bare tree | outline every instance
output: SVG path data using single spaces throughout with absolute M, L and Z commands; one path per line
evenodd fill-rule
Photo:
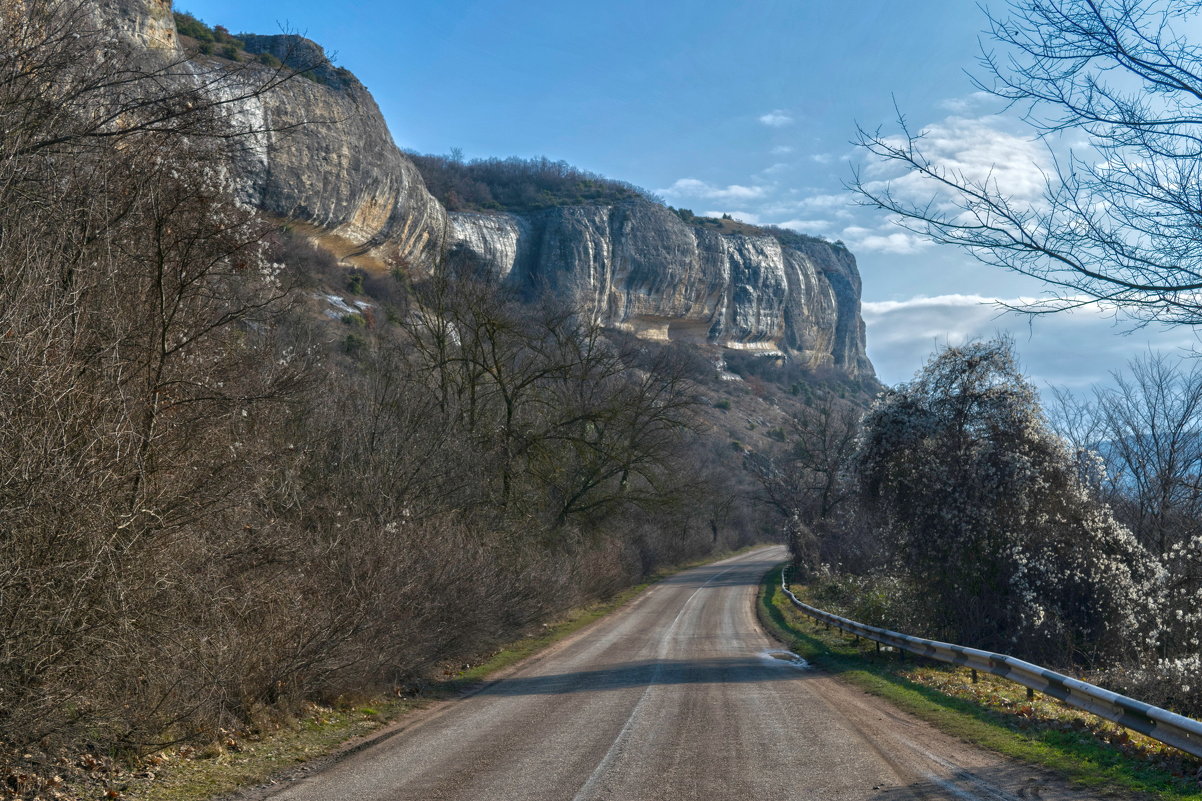
M 471 275 L 418 287 L 401 326 L 367 323 L 352 354 L 299 310 L 313 303 L 291 284 L 306 255 L 239 199 L 236 163 L 258 134 L 237 109 L 288 77 L 283 70 L 139 49 L 98 25 L 86 0 L 29 0 L 0 8 L 0 730 L 0 763 L 11 746 L 89 740 L 107 748 L 155 748 L 251 719 L 259 709 L 414 679 L 440 660 L 467 656 L 574 601 L 621 586 L 666 561 L 692 557 L 737 539 L 710 532 L 711 508 L 680 509 L 694 392 L 670 355 L 612 335 L 556 304 L 524 304 Z
M 1202 371 L 1197 364 L 1162 354 L 1150 354 L 1130 363 L 1124 372 L 1115 372 L 1112 385 L 1096 389 L 1091 403 L 1061 395 L 1061 430 L 1072 437 L 1091 483 L 1162 568 L 1154 596 L 1157 609 L 1146 639 L 1155 645 L 1158 658 L 1134 680 L 1117 676 L 1131 690 L 1190 711 L 1202 708 L 1202 695 L 1188 678 L 1200 669 L 1197 649 L 1202 623 L 1202 492 Z
M 675 482 L 670 480 L 684 434 L 693 424 L 694 399 L 688 379 L 667 350 L 644 356 L 639 344 L 611 337 L 596 323 L 548 298 L 526 304 L 500 287 L 473 277 L 439 276 L 421 288 L 407 321 L 414 375 L 429 374 L 442 414 L 474 438 L 496 484 L 487 501 L 507 515 L 549 514 L 558 524 L 603 514 L 625 505 L 657 504 L 667 496 Z
M 275 323 L 287 310 L 288 288 L 263 247 L 267 226 L 235 198 L 229 165 L 245 135 L 227 110 L 277 85 L 277 71 L 223 75 L 220 66 L 192 65 L 177 51 L 139 51 L 99 23 L 92 3 L 35 1 L 5 5 L 0 33 L 0 289 L 0 518 L 0 717 L 6 730 L 34 740 L 84 724 L 107 740 L 137 746 L 177 725 L 212 724 L 234 707 L 250 672 L 232 647 L 247 630 L 239 605 L 263 587 L 245 569 L 271 550 L 273 535 L 254 512 L 267 431 L 298 389 L 304 366 L 275 337 Z M 235 602 L 228 594 L 236 587 L 246 593 Z
M 1197 234 L 1202 201 L 1202 55 L 1183 33 L 1202 6 L 1193 0 L 1021 0 L 1009 4 L 1009 16 L 991 16 L 988 34 L 999 49 L 985 51 L 978 87 L 1018 109 L 1033 133 L 1048 141 L 1053 163 L 1043 196 L 1032 202 L 1021 199 L 992 173 L 980 176 L 940 162 L 924 149 L 924 131 L 910 129 L 903 120 L 898 135 L 860 130 L 858 144 L 870 154 L 907 171 L 906 189 L 857 174 L 852 185 L 866 203 L 896 214 L 900 224 L 937 242 L 958 245 L 983 261 L 1043 280 L 1049 288 L 1049 298 L 1023 308 L 1033 312 L 1054 311 L 1094 303 L 1120 307 L 1137 319 L 1192 324 L 1202 320 L 1202 239 Z M 1058 135 L 1067 131 L 1084 135 L 1089 143 L 1078 152 L 1057 153 Z
M 847 479 L 860 427 L 861 409 L 831 393 L 826 393 L 815 405 L 792 418 L 786 432 L 787 442 L 783 453 L 775 458 L 758 460 L 750 466 L 762 485 L 767 502 L 787 517 L 797 515 L 808 526 L 831 516 L 855 494 Z
M 1188 369 L 1163 354 L 1155 354 L 1129 364 L 1128 374 L 1116 374 L 1113 387 L 1098 390 L 1096 405 L 1105 435 L 1103 453 L 1109 480 L 1126 503 L 1115 503 L 1119 514 L 1151 551 L 1165 555 L 1173 544 L 1187 541 L 1202 532 L 1202 430 L 1202 373 L 1196 365 Z
M 89 0 L 28 0 L 6 5 L 0 13 L 0 114 L 5 118 L 4 158 L 20 158 L 45 150 L 86 149 L 142 133 L 177 134 L 219 139 L 235 147 L 266 130 L 247 124 L 246 105 L 302 73 L 320 66 L 306 50 L 307 62 L 285 57 L 286 65 L 268 67 L 256 62 L 241 63 L 222 59 L 198 59 L 167 42 L 153 47 L 118 36 L 111 22 Z
M 863 560 L 853 559 L 857 564 L 845 563 L 852 550 L 856 550 L 850 517 L 854 514 L 855 487 L 850 474 L 863 410 L 829 391 L 811 408 L 807 408 L 791 419 L 785 433 L 785 447 L 777 454 L 750 454 L 745 463 L 759 485 L 758 499 L 768 505 L 782 521 L 786 542 L 790 549 L 796 575 L 808 576 L 823 564 L 840 563 L 847 569 L 861 569 Z

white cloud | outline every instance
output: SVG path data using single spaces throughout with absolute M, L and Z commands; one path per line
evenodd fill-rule
M 987 297 L 979 295 L 955 293 L 937 296 L 930 296 L 920 295 L 904 300 L 864 301 L 862 305 L 865 315 L 879 315 L 907 309 L 922 309 L 945 306 L 956 306 L 975 307 L 985 304 L 994 304 L 999 302 L 998 298 Z
M 931 246 L 931 243 L 909 232 L 896 232 L 887 234 L 871 234 L 847 243 L 853 250 L 857 250 L 903 255 L 917 253 Z
M 805 233 L 823 233 L 829 231 L 836 226 L 832 221 L 820 219 L 811 220 L 799 219 L 792 219 L 774 223 L 781 227 L 798 231 Z
M 692 198 L 710 200 L 752 200 L 762 198 L 768 190 L 762 186 L 747 186 L 734 184 L 723 187 L 715 186 L 701 180 L 692 178 L 682 178 L 674 182 L 672 186 L 664 189 L 657 190 L 657 193 L 670 198 Z
M 922 157 L 957 184 L 987 188 L 991 192 L 998 192 L 1019 206 L 1036 206 L 1041 203 L 1048 186 L 1048 176 L 1053 172 L 1051 158 L 1044 144 L 1027 136 L 1021 136 L 1008 129 L 1014 122 L 997 114 L 972 118 L 954 115 L 924 127 L 917 133 L 916 146 Z M 874 160 L 864 166 L 863 175 L 871 179 L 863 185 L 870 192 L 888 192 L 902 203 L 920 209 L 933 202 L 936 210 L 957 218 L 962 212 L 946 186 L 896 160 Z M 930 247 L 930 242 L 910 232 L 887 226 L 871 231 L 859 230 L 849 231 L 845 238 L 852 249 L 899 255 L 915 254 Z M 900 136 L 887 139 L 889 146 L 903 147 L 906 143 Z
M 956 114 L 963 114 L 974 109 L 978 109 L 991 101 L 996 101 L 995 97 L 984 91 L 976 91 L 966 96 L 945 99 L 939 103 L 939 107 Z
M 777 162 L 762 170 L 756 174 L 756 177 L 762 176 L 769 179 L 773 176 L 779 175 L 788 172 L 797 166 L 787 162 Z
M 800 208 L 813 210 L 820 209 L 846 209 L 854 206 L 854 200 L 852 195 L 848 193 L 835 193 L 831 194 L 817 194 L 802 199 L 796 204 Z
M 770 154 L 775 155 L 787 155 L 794 152 L 794 148 L 790 146 L 782 145 L 771 148 Z
M 1116 322 L 1111 309 L 1091 308 L 1035 317 L 1006 311 L 1004 306 L 1019 306 L 1036 300 L 1028 297 L 997 298 L 968 294 L 952 294 L 936 296 L 919 296 L 903 300 L 869 301 L 862 303 L 862 313 L 867 329 L 868 352 L 882 380 L 889 384 L 909 379 L 937 349 L 979 338 L 989 338 L 1005 333 L 1011 336 L 1025 372 L 1039 388 L 1051 385 L 1081 389 L 1104 379 L 1107 371 L 1121 366 L 1151 346 L 1158 349 L 1188 349 L 1199 345 L 1196 336 L 1186 327 L 1161 329 L 1149 328 L 1129 332 L 1122 321 Z
M 794 122 L 794 118 L 787 112 L 780 109 L 776 109 L 759 117 L 757 121 L 769 127 L 779 128 L 789 126 Z
M 871 229 L 861 226 L 853 225 L 843 229 L 841 237 L 853 251 L 866 251 L 902 255 L 914 254 L 931 247 L 931 243 L 923 238 L 911 232 L 888 229 Z
M 1043 195 L 1052 166 L 1050 157 L 1045 147 L 1032 138 L 1015 134 L 1005 129 L 1012 122 L 998 114 L 974 118 L 952 116 L 927 126 L 919 132 L 918 147 L 926 158 L 959 181 L 996 186 L 1005 196 L 1020 202 L 1034 202 Z M 864 175 L 874 179 L 865 185 L 871 192 L 888 186 L 895 195 L 903 199 L 921 203 L 944 190 L 916 171 L 899 172 L 899 163 L 889 161 L 871 161 L 865 167 Z M 892 138 L 890 144 L 904 144 L 902 139 Z
M 809 158 L 816 163 L 824 165 L 832 163 L 835 159 L 834 155 L 827 153 L 817 153 L 815 154 L 811 154 Z

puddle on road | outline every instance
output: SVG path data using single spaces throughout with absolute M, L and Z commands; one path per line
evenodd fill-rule
M 805 659 L 790 651 L 777 649 L 771 649 L 760 652 L 758 655 L 760 659 L 772 664 L 786 666 L 804 670 L 812 667 Z

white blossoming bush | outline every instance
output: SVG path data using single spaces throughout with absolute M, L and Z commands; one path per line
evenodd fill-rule
M 1107 688 L 1180 713 L 1197 717 L 1202 711 L 1202 657 L 1197 653 L 1177 657 L 1156 659 L 1145 665 L 1116 667 L 1104 672 L 1096 678 Z
M 1053 662 L 1096 664 L 1099 659 L 1111 660 L 1139 645 L 1135 633 L 1146 630 L 1161 569 L 1083 482 L 1076 458 L 1045 421 L 1034 391 L 1017 370 L 1008 340 L 996 340 L 949 348 L 934 356 L 914 381 L 882 395 L 866 416 L 855 463 L 864 506 L 875 516 L 898 569 L 924 593 L 915 606 L 926 610 L 927 634 L 970 645 Z
M 1162 581 L 1155 598 L 1157 610 L 1146 635 L 1146 643 L 1155 655 L 1133 669 L 1117 669 L 1107 674 L 1108 686 L 1155 704 L 1168 707 L 1185 714 L 1202 716 L 1202 535 L 1195 535 L 1171 544 L 1161 557 Z

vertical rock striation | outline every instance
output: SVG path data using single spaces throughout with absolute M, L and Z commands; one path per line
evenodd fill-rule
M 854 258 L 843 246 L 800 237 L 788 246 L 772 235 L 721 234 L 684 223 L 670 210 L 649 201 L 633 201 L 611 206 L 572 206 L 522 214 L 451 213 L 452 245 L 488 266 L 498 278 L 529 292 L 549 292 L 568 299 L 605 323 L 654 339 L 719 344 L 727 347 L 791 355 L 812 367 L 834 367 L 853 375 L 871 375 L 860 314 L 860 279 Z
M 264 96 L 262 103 L 262 126 L 267 133 L 266 162 L 254 180 L 256 204 L 276 216 L 308 223 L 349 242 L 352 253 L 372 253 L 390 264 L 423 267 L 432 263 L 444 246 L 449 227 L 445 209 L 429 194 L 418 170 L 397 148 L 372 96 L 352 74 L 329 64 L 319 46 L 295 35 L 244 36 L 246 50 L 253 54 L 270 53 L 288 66 L 308 71 Z
M 642 199 L 610 205 L 569 206 L 524 213 L 450 213 L 428 192 L 417 168 L 396 146 L 372 96 L 352 74 L 328 63 L 320 47 L 303 37 L 242 35 L 249 54 L 268 54 L 305 73 L 237 110 L 239 122 L 263 130 L 241 165 L 247 199 L 274 216 L 312 226 L 315 234 L 339 243 L 339 256 L 370 255 L 386 266 L 400 266 L 419 273 L 434 270 L 452 250 L 472 257 L 502 280 L 527 292 L 555 292 L 606 324 L 657 339 L 700 343 L 789 355 L 810 366 L 836 368 L 854 376 L 872 375 L 860 313 L 860 280 L 853 256 L 843 246 L 814 239 L 721 233 L 687 224 L 664 206 Z M 127 38 L 153 49 L 179 49 L 169 0 L 97 0 L 102 13 Z M 211 69 L 218 58 L 199 57 L 198 68 Z

